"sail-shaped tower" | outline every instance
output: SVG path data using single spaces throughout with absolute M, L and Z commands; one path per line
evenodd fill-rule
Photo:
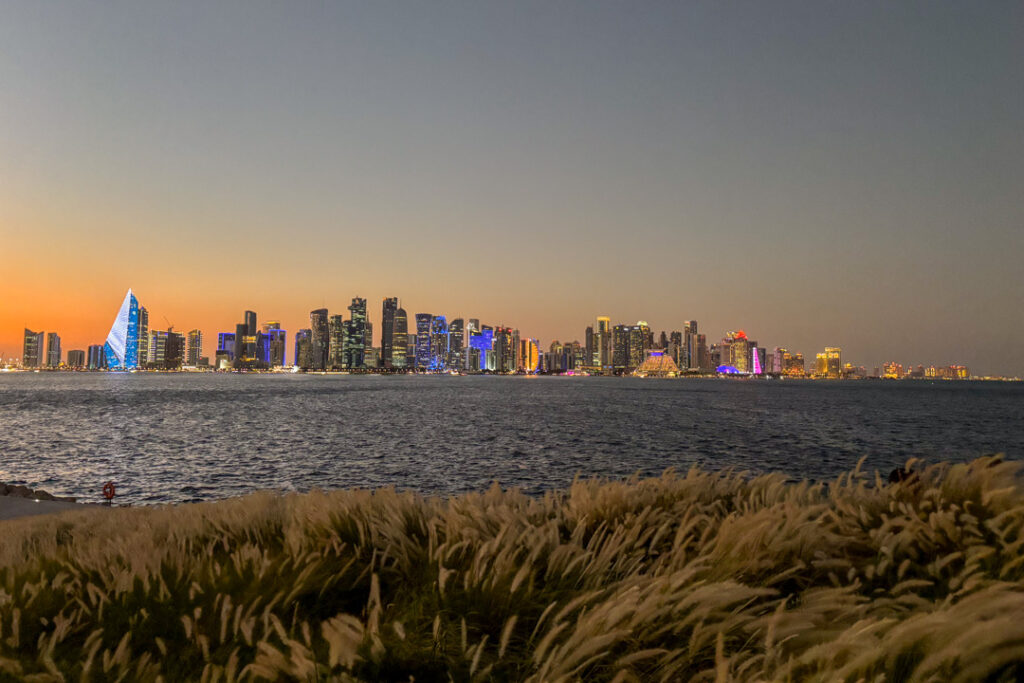
M 130 370 L 138 367 L 138 342 L 139 304 L 131 289 L 129 289 L 114 321 L 105 343 L 104 350 L 108 369 Z

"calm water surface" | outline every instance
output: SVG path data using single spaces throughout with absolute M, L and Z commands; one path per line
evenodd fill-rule
M 994 452 L 1024 458 L 1024 385 L 1018 383 L 932 382 L 840 382 L 491 377 L 9 373 L 0 375 L 0 480 L 95 500 L 105 480 L 117 481 L 120 502 L 148 503 L 226 498 L 255 490 L 393 486 L 443 494 L 486 488 L 494 480 L 532 492 L 568 484 L 576 474 L 617 477 L 691 466 L 786 472 L 796 478 L 830 479 L 867 455 L 866 467 L 887 472 L 911 456 L 959 461 Z

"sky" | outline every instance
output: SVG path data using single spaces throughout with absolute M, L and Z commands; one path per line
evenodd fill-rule
M 542 342 L 579 340 L 598 314 L 628 325 L 646 319 L 657 334 L 695 318 L 710 342 L 741 328 L 764 347 L 782 346 L 811 358 L 825 346 L 842 346 L 844 360 L 871 368 L 886 362 L 968 365 L 974 372 L 1024 375 L 1024 5 L 1018 2 L 430 2 L 47 2 L 7 0 L 0 9 L 0 356 L 20 356 L 23 328 L 59 332 L 65 350 L 102 342 L 129 286 L 149 310 L 151 328 L 202 329 L 211 356 L 218 331 L 232 331 L 246 308 L 282 323 L 292 336 L 321 305 L 343 314 L 353 296 L 367 297 L 378 338 L 382 297 L 398 296 L 409 315 L 426 312 L 515 327 Z

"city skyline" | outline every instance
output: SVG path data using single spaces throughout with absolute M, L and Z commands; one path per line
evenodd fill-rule
M 949 358 L 927 358 L 915 349 L 913 342 L 907 345 L 908 351 L 883 352 L 876 360 L 864 359 L 857 348 L 845 343 L 835 335 L 820 333 L 809 336 L 822 341 L 807 344 L 785 343 L 791 336 L 782 331 L 783 343 L 777 344 L 772 340 L 771 347 L 778 345 L 803 353 L 812 361 L 816 352 L 829 346 L 843 347 L 845 357 L 858 359 L 857 365 L 870 369 L 892 363 L 929 366 L 966 365 L 980 376 L 1024 376 L 1024 372 L 1012 370 L 1013 361 L 1001 368 L 998 362 L 971 364 L 964 359 L 971 353 Z M 211 358 L 215 355 L 218 333 L 234 331 L 238 311 L 229 312 L 227 318 L 212 323 L 194 324 L 195 316 L 166 315 L 154 306 L 147 306 L 156 316 L 150 326 L 154 329 L 167 329 L 169 325 L 183 335 L 194 329 L 203 331 L 203 353 Z M 502 325 L 530 332 L 529 336 L 538 339 L 542 350 L 555 340 L 564 343 L 576 341 L 582 342 L 583 330 L 605 313 L 590 314 L 573 311 L 566 318 L 582 321 L 579 330 L 574 331 L 565 323 L 552 323 L 566 330 L 564 334 L 552 336 L 536 335 L 533 331 L 512 321 L 450 310 L 442 306 L 424 305 L 423 310 L 454 318 L 485 318 L 493 325 Z M 82 306 L 75 307 L 78 314 L 74 318 L 79 324 L 69 331 L 57 330 L 63 349 L 87 349 L 91 345 L 104 342 L 90 331 L 110 328 L 110 322 L 99 322 L 111 313 L 90 301 L 89 309 L 98 311 L 96 319 L 83 320 Z M 703 329 L 714 329 L 709 344 L 731 331 L 747 329 L 758 330 L 758 336 L 767 340 L 769 335 L 752 325 L 736 323 L 719 328 L 704 324 L 705 317 L 693 316 L 663 324 L 651 322 L 659 318 L 627 315 L 623 316 L 609 315 L 614 324 L 633 324 L 644 320 L 655 332 L 679 330 L 687 320 L 701 320 Z M 24 330 L 33 328 L 48 334 L 55 326 L 47 326 L 41 313 L 32 317 L 40 322 L 34 326 L 23 324 L 15 330 L 0 329 L 0 339 L 7 342 L 0 345 L 0 361 L 19 357 L 22 347 Z M 278 322 L 290 334 L 310 326 L 309 311 L 304 314 L 292 310 L 287 316 L 277 316 L 260 313 L 260 319 Z M 368 297 L 361 297 L 366 300 L 369 320 L 373 324 L 374 342 L 379 349 L 381 343 L 381 316 L 380 303 L 375 305 Z M 406 305 L 404 297 L 389 295 L 379 300 L 397 298 L 409 316 L 409 334 L 415 334 L 415 314 L 424 311 Z M 333 315 L 344 311 L 346 316 L 352 299 L 339 297 L 336 305 L 317 305 Z M 175 311 L 188 311 L 188 303 L 175 299 L 168 302 Z M 239 310 L 262 309 L 251 302 Z M 797 329 L 804 330 L 808 325 L 800 324 Z M 154 300 L 147 293 L 146 302 Z M 124 299 L 122 286 L 122 294 L 113 298 Z M 712 316 L 713 321 L 724 316 Z M 185 324 L 177 324 L 179 317 Z M 878 347 L 886 348 L 882 342 Z
M 698 332 L 698 320 L 685 320 L 680 329 L 660 330 L 641 320 L 631 324 L 598 315 L 585 330 L 582 338 L 553 339 L 548 345 L 512 326 L 494 325 L 492 321 L 453 316 L 449 322 L 444 313 L 407 313 L 398 297 L 385 297 L 381 303 L 381 323 L 377 338 L 368 300 L 354 296 L 348 307 L 349 319 L 324 307 L 309 312 L 308 328 L 294 327 L 293 354 L 288 358 L 288 331 L 277 318 L 260 321 L 257 311 L 245 310 L 242 323 L 207 336 L 198 327 L 187 331 L 161 330 L 149 325 L 150 313 L 129 287 L 104 344 L 84 344 L 82 349 L 67 349 L 66 364 L 61 352 L 63 339 L 58 333 L 23 329 L 22 357 L 5 356 L 0 349 L 0 366 L 9 361 L 26 368 L 167 369 L 199 366 L 218 369 L 267 369 L 294 365 L 307 370 L 365 369 L 434 371 L 461 370 L 548 372 L 595 371 L 602 374 L 639 373 L 674 376 L 688 370 L 702 373 L 809 376 L 833 379 L 865 377 L 963 379 L 970 377 L 1008 377 L 1004 373 L 974 372 L 960 363 L 904 364 L 892 359 L 873 366 L 841 357 L 841 346 L 826 346 L 823 351 L 808 354 L 790 345 L 757 343 L 743 329 L 726 331 L 719 337 Z M 211 341 L 212 353 L 204 346 L 204 339 Z
M 144 295 L 159 328 L 204 329 L 206 349 L 239 311 L 254 307 L 295 331 L 312 308 L 344 311 L 353 295 L 365 297 L 379 326 L 378 301 L 405 292 L 404 309 L 479 317 L 520 328 L 545 341 L 577 339 L 596 314 L 671 331 L 692 318 L 713 331 L 741 328 L 809 353 L 833 344 L 871 368 L 886 362 L 962 363 L 981 373 L 1023 374 L 1024 283 L 1019 264 L 1024 248 L 1024 207 L 1017 197 L 1024 173 L 1024 90 L 1019 87 L 1024 9 L 1018 4 L 699 5 L 652 4 L 643 8 L 587 3 L 492 5 L 282 7 L 227 3 L 124 6 L 10 2 L 0 33 L 6 51 L 0 67 L 0 287 L 0 352 L 17 355 L 23 329 L 60 331 L 66 350 L 102 340 L 111 304 L 129 283 Z

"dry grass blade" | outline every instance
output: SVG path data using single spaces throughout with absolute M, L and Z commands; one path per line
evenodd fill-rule
M 1016 680 L 1024 676 L 1024 505 L 1018 464 L 989 456 L 964 465 L 915 465 L 915 480 L 889 486 L 858 468 L 826 486 L 786 482 L 781 476 L 692 470 L 639 481 L 582 481 L 538 499 L 498 488 L 441 501 L 389 490 L 254 496 L 212 504 L 78 513 L 4 523 L 0 557 L 0 680 L 492 680 L 672 681 L 677 680 Z

